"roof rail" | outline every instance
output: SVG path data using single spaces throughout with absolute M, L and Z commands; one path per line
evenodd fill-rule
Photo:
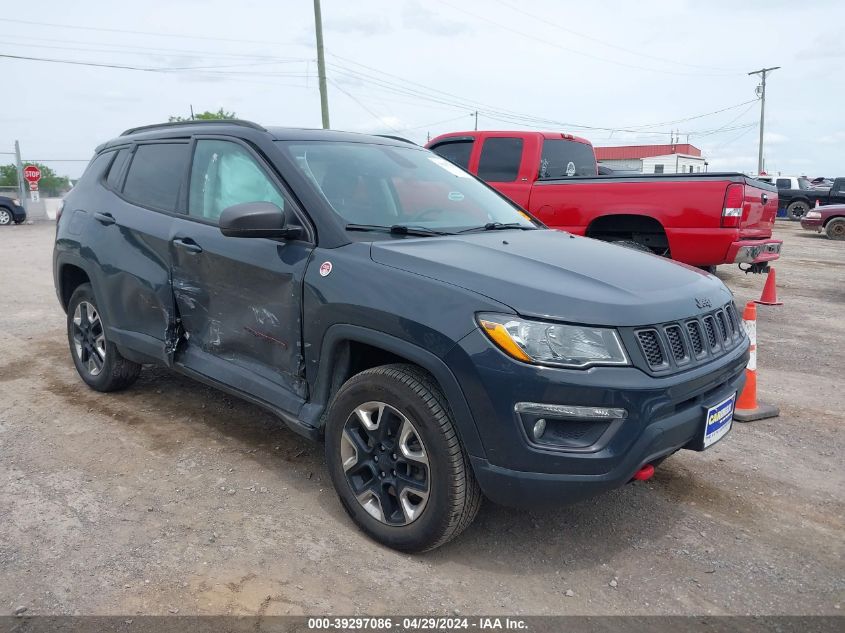
M 202 119 L 198 120 L 175 121 L 148 125 L 140 126 L 125 130 L 120 136 L 125 136 L 143 131 L 148 131 L 158 129 L 166 129 L 172 127 L 201 125 L 228 124 L 248 127 L 262 131 L 267 131 L 264 127 L 253 122 L 239 119 Z
M 414 142 L 401 136 L 384 134 L 376 134 L 375 136 L 394 140 L 411 144 L 416 145 Z

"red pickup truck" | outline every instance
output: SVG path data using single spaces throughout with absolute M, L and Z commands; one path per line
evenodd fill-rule
M 432 139 L 427 145 L 429 149 L 476 175 L 549 226 L 582 235 L 654 252 L 691 265 L 712 269 L 717 265 L 730 263 L 747 264 L 752 272 L 763 272 L 770 261 L 779 258 L 782 241 L 771 237 L 778 205 L 777 188 L 737 173 L 716 173 L 598 176 L 594 149 L 589 141 L 569 134 L 516 131 L 473 131 L 448 133 Z

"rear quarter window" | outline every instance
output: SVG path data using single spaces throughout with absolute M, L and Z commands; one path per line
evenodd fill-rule
M 592 146 L 581 142 L 562 139 L 544 139 L 538 179 L 556 179 L 579 176 L 597 176 L 597 166 L 594 152 Z
M 114 190 L 119 190 L 121 183 L 121 177 L 123 173 L 123 169 L 130 155 L 130 147 L 120 149 L 112 162 L 107 175 L 106 182 L 108 187 Z
M 136 149 L 128 170 L 123 189 L 123 194 L 127 199 L 140 205 L 167 211 L 175 211 L 181 185 L 185 175 L 189 153 L 188 143 L 154 143 L 139 145 Z
M 80 184 L 86 185 L 96 182 L 105 173 L 116 153 L 115 151 L 105 151 L 95 156 L 89 163 L 80 179 Z

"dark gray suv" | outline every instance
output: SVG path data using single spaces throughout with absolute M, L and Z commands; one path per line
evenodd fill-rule
M 99 392 L 128 388 L 145 364 L 160 364 L 266 407 L 298 433 L 324 441 L 328 468 L 341 502 L 357 524 L 378 541 L 404 551 L 436 548 L 461 532 L 474 518 L 483 495 L 499 503 L 523 506 L 568 503 L 649 475 L 657 462 L 682 448 L 703 450 L 729 432 L 735 396 L 741 388 L 749 349 L 729 292 L 714 276 L 647 254 L 548 229 L 480 181 L 443 158 L 401 139 L 317 130 L 266 128 L 240 120 L 137 127 L 100 146 L 77 187 L 67 196 L 58 223 L 54 257 L 56 292 L 66 312 L 70 353 L 82 379 Z

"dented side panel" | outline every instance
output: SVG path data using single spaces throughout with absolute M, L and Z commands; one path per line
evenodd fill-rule
M 219 368 L 252 374 L 261 382 L 267 381 L 290 391 L 298 400 L 307 397 L 307 387 L 303 376 L 301 306 L 302 278 L 312 246 L 299 242 L 285 242 L 261 238 L 249 239 L 224 237 L 217 227 L 177 217 L 174 221 L 171 243 L 172 290 L 178 314 L 181 335 L 174 359 L 179 362 L 181 351 L 191 348 L 190 360 L 194 363 L 206 356 L 227 364 L 215 362 L 194 369 L 208 375 Z M 201 252 L 180 247 L 180 241 L 193 241 Z

